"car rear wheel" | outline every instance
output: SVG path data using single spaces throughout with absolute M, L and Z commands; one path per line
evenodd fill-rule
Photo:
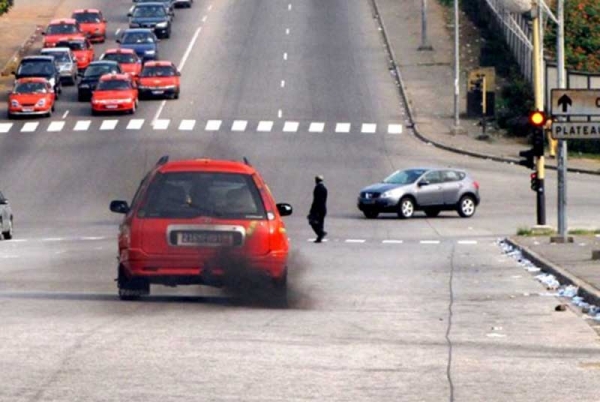
M 286 270 L 281 278 L 274 279 L 272 284 L 271 291 L 271 301 L 278 307 L 287 307 L 288 303 L 287 278 L 287 268 Z
M 118 272 L 118 276 L 117 280 L 118 286 L 118 294 L 120 299 L 127 301 L 136 300 L 143 296 L 150 294 L 150 284 L 146 281 L 142 279 L 138 278 L 127 278 L 123 271 L 123 267 L 119 267 Z
M 464 218 L 468 218 L 474 215 L 476 210 L 476 206 L 475 199 L 470 195 L 464 195 L 460 200 L 457 207 L 457 211 L 460 216 Z
M 412 198 L 408 197 L 405 197 L 400 200 L 400 202 L 398 206 L 398 217 L 402 219 L 407 219 L 412 217 L 414 213 L 415 209 L 415 204 Z
M 437 217 L 440 213 L 441 212 L 440 209 L 434 208 L 429 208 L 425 210 L 425 215 L 426 213 L 427 217 Z
M 364 216 L 368 219 L 374 219 L 378 217 L 379 213 L 378 211 L 374 210 L 364 210 L 363 212 Z
M 4 232 L 2 232 L 3 238 L 9 240 L 13 238 L 13 233 L 14 235 L 13 229 L 14 231 L 13 225 L 13 221 L 12 216 L 8 224 L 8 230 Z

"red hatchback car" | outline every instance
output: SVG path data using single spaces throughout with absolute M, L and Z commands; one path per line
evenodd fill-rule
M 128 74 L 106 74 L 101 76 L 97 86 L 92 94 L 91 102 L 92 114 L 97 114 L 101 112 L 125 112 L 134 113 L 138 104 L 138 93 L 135 83 Z
M 110 211 L 125 214 L 120 230 L 118 245 L 118 290 L 121 299 L 133 299 L 150 293 L 150 284 L 176 285 L 202 284 L 219 287 L 224 286 L 231 277 L 267 279 L 268 290 L 279 299 L 286 297 L 287 267 L 289 243 L 284 222 L 280 217 L 292 214 L 292 206 L 286 203 L 276 204 L 267 186 L 257 171 L 247 163 L 221 160 L 201 159 L 168 162 L 168 157 L 162 157 L 142 181 L 130 205 L 125 201 L 111 201 Z
M 106 38 L 106 27 L 107 23 L 100 10 L 96 9 L 82 9 L 73 11 L 71 18 L 75 19 L 79 23 L 81 31 L 88 35 L 89 39 L 93 42 L 104 42 Z
M 137 55 L 133 49 L 119 48 L 115 48 L 113 49 L 109 49 L 104 52 L 100 58 L 100 60 L 109 60 L 117 62 L 120 66 L 122 71 L 130 75 L 135 79 L 140 74 L 142 67 L 142 61 Z
M 57 42 L 56 47 L 67 47 L 71 49 L 76 58 L 78 69 L 80 72 L 85 70 L 89 65 L 95 58 L 95 52 L 93 47 L 89 40 L 90 39 L 78 39 L 70 39 L 65 41 L 61 41 Z
M 41 115 L 50 117 L 53 111 L 56 97 L 54 90 L 50 83 L 44 78 L 30 77 L 32 78 L 21 78 L 16 81 L 12 90 L 9 94 L 8 103 L 8 118 L 13 118 L 17 116 L 22 116 Z
M 141 98 L 156 97 L 169 97 L 178 99 L 180 92 L 180 73 L 176 66 L 171 61 L 147 61 L 144 65 L 138 79 L 140 95 Z
M 85 39 L 86 35 L 81 30 L 79 24 L 75 19 L 66 18 L 64 19 L 60 19 L 52 20 L 46 29 L 42 34 L 44 36 L 43 47 L 55 47 L 57 42 L 68 40 L 72 38 L 78 38 Z

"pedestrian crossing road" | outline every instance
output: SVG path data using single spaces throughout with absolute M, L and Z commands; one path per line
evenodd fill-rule
M 209 120 L 203 121 L 199 120 L 185 119 L 177 121 L 168 119 L 149 120 L 143 119 L 97 119 L 70 121 L 61 120 L 45 121 L 0 122 L 0 134 L 28 133 L 72 131 L 76 132 L 92 130 L 108 131 L 119 130 L 153 130 L 158 131 L 165 130 L 219 132 L 235 132 L 239 133 L 250 132 L 301 133 L 378 134 L 400 135 L 403 131 L 403 125 L 398 123 L 380 124 L 373 123 L 327 122 L 278 121 L 266 120 L 255 121 L 241 120 Z

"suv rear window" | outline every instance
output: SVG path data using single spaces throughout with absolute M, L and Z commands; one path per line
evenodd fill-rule
M 200 216 L 208 216 L 226 219 L 266 219 L 266 213 L 258 190 L 251 176 L 243 174 L 206 172 L 174 172 L 163 174 L 159 173 L 155 176 L 149 186 L 144 199 L 138 212 L 138 218 L 192 218 Z

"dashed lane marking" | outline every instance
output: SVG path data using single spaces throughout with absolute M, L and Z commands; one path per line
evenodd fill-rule
M 351 128 L 351 124 L 349 123 L 337 123 L 336 125 L 335 132 L 338 133 L 349 133 Z
M 118 123 L 118 120 L 104 120 L 101 125 L 100 128 L 100 130 L 106 131 L 107 130 L 114 130 L 116 127 Z
M 65 122 L 63 121 L 54 121 L 50 123 L 47 130 L 49 132 L 60 132 L 63 128 L 65 124 Z
M 270 132 L 272 129 L 273 125 L 273 121 L 260 121 L 258 125 L 257 130 L 259 132 Z
M 370 134 L 375 133 L 377 129 L 377 125 L 375 124 L 362 124 L 361 132 Z
M 248 124 L 248 122 L 244 120 L 236 120 L 235 122 L 234 120 L 232 127 L 232 131 L 237 132 L 241 132 L 245 131 Z
M 383 240 L 382 243 L 385 244 L 403 244 L 403 240 Z
M 477 244 L 479 243 L 475 240 L 460 240 L 456 243 L 464 245 L 472 245 Z
M 140 130 L 142 127 L 144 123 L 144 119 L 134 119 L 130 120 L 126 128 L 128 130 Z
M 286 121 L 283 128 L 283 132 L 297 132 L 299 127 L 299 122 L 287 121 Z
M 323 132 L 325 127 L 325 123 L 323 122 L 312 122 L 309 127 L 309 132 L 314 133 L 321 133 Z
M 348 243 L 364 243 L 367 241 L 364 239 L 346 239 L 345 242 Z
M 389 124 L 388 127 L 388 134 L 401 134 L 402 132 L 402 125 L 400 124 Z
M 220 129 L 222 122 L 221 120 L 209 120 L 206 125 L 205 128 L 206 131 L 217 131 Z
M 39 122 L 28 122 L 24 124 L 21 130 L 21 132 L 25 132 L 27 133 L 34 132 L 37 128 L 39 124 Z
M 14 125 L 11 123 L 0 123 L 0 133 L 8 133 L 12 127 Z
M 182 120 L 179 126 L 179 130 L 186 131 L 190 131 L 194 129 L 196 121 L 194 120 Z
M 420 240 L 419 243 L 422 244 L 440 244 L 440 241 L 438 240 Z
M 90 120 L 83 120 L 81 121 L 77 121 L 75 125 L 73 130 L 76 131 L 86 131 L 89 129 L 91 122 Z

